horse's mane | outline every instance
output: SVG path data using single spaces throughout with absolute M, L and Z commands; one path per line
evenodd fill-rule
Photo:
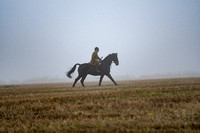
M 104 58 L 103 61 L 107 60 L 112 54 L 110 54 Z
M 112 54 L 110 54 L 103 59 L 104 60 L 108 59 L 108 57 Z

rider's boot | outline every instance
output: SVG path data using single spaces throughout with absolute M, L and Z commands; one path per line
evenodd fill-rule
M 100 73 L 99 66 L 96 66 L 96 70 L 99 74 L 99 71 Z

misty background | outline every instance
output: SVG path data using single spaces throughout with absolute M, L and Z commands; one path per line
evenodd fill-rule
M 73 79 L 68 79 L 64 74 L 76 63 L 85 63 L 90 61 L 92 52 L 96 46 L 100 48 L 99 55 L 105 57 L 109 54 L 114 53 L 118 53 L 119 62 L 119 66 L 112 65 L 111 72 L 115 80 L 146 78 L 184 77 L 191 76 L 200 77 L 200 0 L 105 0 L 61 0 L 57 1 L 51 0 L 15 0 L 0 0 L 0 84 L 42 82 L 51 82 L 60 81 L 73 82 L 77 74 L 76 70 Z M 91 80 L 98 81 L 99 77 L 88 76 L 86 81 Z

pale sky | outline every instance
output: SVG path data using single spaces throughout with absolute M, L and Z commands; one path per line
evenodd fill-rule
M 173 73 L 189 71 L 194 72 L 200 72 L 200 0 L 61 0 L 57 1 L 53 0 L 0 0 L 0 81 L 9 82 L 13 80 L 18 80 L 20 81 L 40 77 L 64 77 L 66 72 L 76 63 L 82 63 L 89 62 L 93 51 L 96 46 L 100 47 L 99 56 L 105 57 L 111 53 L 118 53 L 119 62 L 119 66 L 112 65 L 111 74 L 115 76 L 125 75 L 134 76 L 138 76 L 165 73 Z

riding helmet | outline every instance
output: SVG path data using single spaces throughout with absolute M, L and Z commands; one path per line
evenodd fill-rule
M 97 47 L 95 47 L 95 51 L 98 50 L 100 49 Z

